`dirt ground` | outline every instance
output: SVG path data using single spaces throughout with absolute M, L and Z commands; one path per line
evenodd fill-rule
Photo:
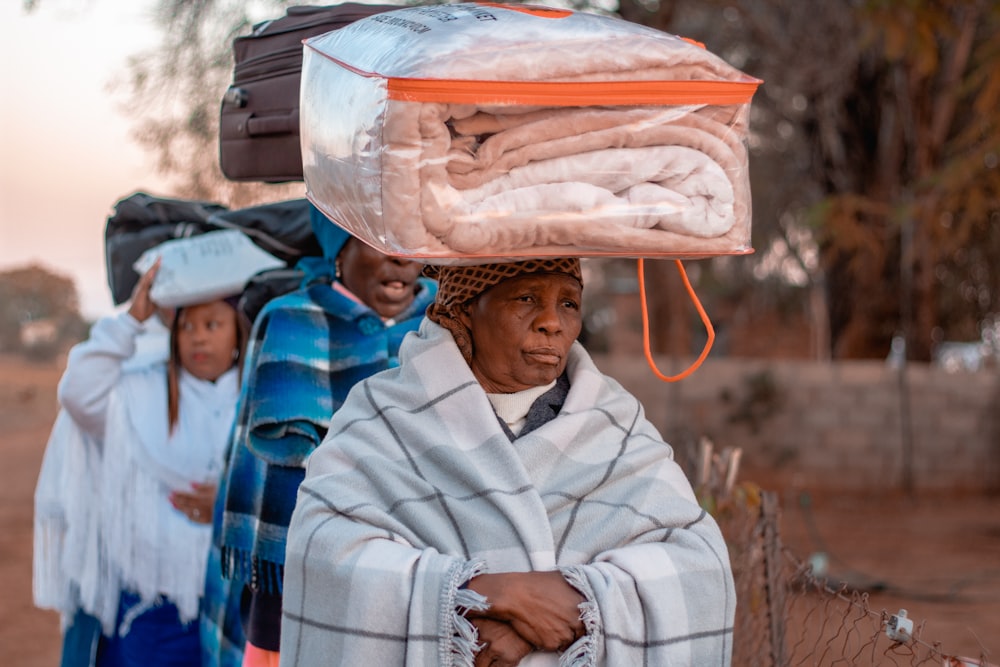
M 987 656 L 990 666 L 1000 665 L 1000 496 L 960 494 L 915 495 L 887 492 L 868 496 L 811 490 L 768 487 L 766 474 L 744 470 L 744 477 L 778 493 L 781 507 L 780 538 L 799 562 L 825 567 L 826 582 L 834 589 L 846 584 L 845 594 L 868 596 L 862 605 L 869 613 L 864 622 L 856 624 L 859 633 L 878 632 L 882 648 L 890 643 L 878 629 L 877 612 L 893 614 L 905 609 L 923 646 L 933 646 L 943 655 L 977 658 Z M 830 607 L 826 620 L 834 626 L 841 621 L 836 612 L 847 607 L 843 604 Z M 810 660 L 793 664 L 861 664 L 862 660 L 837 662 L 831 657 L 818 663 Z M 871 664 L 912 664 L 906 661 L 884 658 Z M 869 635 L 853 641 L 868 644 L 873 637 Z M 794 655 L 809 654 L 802 647 Z M 837 642 L 829 642 L 832 651 Z
M 869 607 L 894 612 L 905 608 L 925 641 L 939 643 L 944 653 L 977 656 L 989 648 L 992 662 L 1000 662 L 1000 497 L 948 495 L 906 497 L 896 494 L 862 496 L 769 487 L 765 473 L 744 467 L 743 477 L 778 493 L 782 504 L 781 537 L 791 551 L 804 561 L 819 553 L 826 554 L 831 579 L 844 580 L 869 593 Z M 0 354 L 0 481 L 0 650 L 4 665 L 23 667 L 55 667 L 60 657 L 60 632 L 57 614 L 33 607 L 31 582 L 33 493 L 46 442 L 56 411 L 55 389 L 62 363 L 36 364 Z

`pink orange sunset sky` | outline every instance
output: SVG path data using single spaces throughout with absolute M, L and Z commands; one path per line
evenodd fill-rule
M 103 233 L 106 219 L 116 201 L 138 189 L 169 196 L 165 182 L 152 170 L 153 159 L 144 155 L 129 136 L 132 121 L 120 112 L 121 97 L 114 98 L 107 87 L 116 76 L 124 75 L 126 56 L 154 47 L 160 38 L 148 16 L 151 0 L 41 0 L 36 11 L 25 13 L 21 0 L 0 1 L 0 229 L 0 272 L 36 263 L 75 280 L 84 316 L 91 318 L 114 312 L 104 270 Z

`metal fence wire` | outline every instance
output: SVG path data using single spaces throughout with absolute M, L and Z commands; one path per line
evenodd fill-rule
M 924 636 L 924 623 L 914 623 L 902 609 L 892 612 L 870 606 L 868 594 L 813 576 L 812 567 L 782 545 L 779 532 L 780 510 L 777 494 L 759 489 L 753 484 L 734 484 L 739 462 L 739 450 L 725 450 L 720 454 L 714 453 L 710 442 L 703 441 L 695 468 L 695 486 L 702 504 L 716 517 L 729 546 L 738 602 L 733 637 L 733 667 L 932 665 L 939 667 L 998 667 L 987 660 L 989 653 L 984 646 L 979 656 L 958 657 L 932 637 Z

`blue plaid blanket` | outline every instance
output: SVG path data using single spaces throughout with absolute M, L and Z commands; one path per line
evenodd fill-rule
M 226 484 L 220 541 L 223 575 L 267 592 L 280 592 L 287 530 L 307 458 L 323 439 L 331 419 L 353 385 L 374 373 L 398 365 L 398 349 L 404 336 L 417 328 L 436 292 L 436 283 L 421 278 L 419 293 L 409 308 L 387 325 L 373 310 L 331 288 L 328 280 L 316 280 L 305 288 L 268 302 L 255 322 L 244 367 L 244 383 L 234 429 Z

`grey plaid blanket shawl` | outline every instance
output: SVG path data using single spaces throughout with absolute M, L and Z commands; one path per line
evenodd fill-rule
M 326 440 L 310 457 L 288 534 L 281 641 L 281 665 L 472 666 L 477 635 L 463 614 L 468 608 L 484 608 L 484 599 L 461 586 L 477 573 L 559 569 L 587 598 L 580 611 L 589 633 L 562 654 L 532 653 L 521 664 L 626 666 L 729 665 L 736 599 L 727 549 L 716 523 L 696 502 L 690 485 L 636 399 L 598 369 L 580 344 L 573 345 L 567 369 L 571 385 L 563 408 L 553 420 L 513 441 L 504 433 L 487 398 L 447 331 L 425 318 L 418 333 L 408 334 L 400 350 L 401 367 L 376 374 L 355 386 L 333 419 Z

